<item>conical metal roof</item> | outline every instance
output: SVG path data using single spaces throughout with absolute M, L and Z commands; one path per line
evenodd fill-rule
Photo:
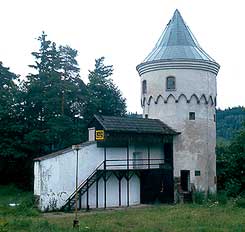
M 185 23 L 179 11 L 176 9 L 172 18 L 167 25 L 154 48 L 149 55 L 145 58 L 144 62 L 148 62 L 162 60 L 201 60 L 215 62 L 200 46 L 192 33 L 189 28 Z

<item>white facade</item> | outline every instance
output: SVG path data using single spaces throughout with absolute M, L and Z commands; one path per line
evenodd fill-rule
M 182 133 L 174 138 L 174 149 L 173 153 L 174 163 L 174 174 L 175 180 L 185 187 L 185 191 L 190 191 L 192 186 L 201 191 L 216 191 L 216 159 L 215 155 L 216 137 L 216 132 L 215 113 L 217 90 L 216 77 L 220 67 L 200 46 L 190 29 L 185 23 L 179 11 L 176 10 L 172 18 L 167 25 L 161 36 L 153 49 L 143 62 L 136 67 L 141 79 L 142 86 L 141 101 L 144 117 L 159 119 L 177 131 Z
M 63 206 L 70 195 L 75 191 L 76 169 L 76 150 L 69 149 L 62 151 L 42 157 L 34 162 L 34 194 L 39 200 L 39 207 L 42 211 L 59 209 Z M 88 178 L 93 172 L 104 160 L 104 148 L 97 147 L 97 142 L 90 142 L 81 147 L 81 148 L 78 152 L 78 185 Z M 106 207 L 112 207 L 119 206 L 119 191 L 117 178 L 112 174 L 106 183 Z M 129 182 L 129 205 L 140 204 L 140 181 L 138 175 L 133 175 Z M 106 150 L 106 160 L 122 160 L 116 163 L 117 164 L 126 164 L 127 154 L 127 148 L 112 148 L 108 147 Z M 131 144 L 129 147 L 129 159 L 134 159 L 135 153 L 140 155 L 142 159 L 147 159 L 148 150 L 146 146 L 142 145 Z M 98 207 L 105 207 L 104 184 L 103 177 L 98 181 Z M 164 159 L 163 149 L 160 145 L 150 147 L 151 158 L 160 159 Z M 121 182 L 121 206 L 127 206 L 127 185 L 126 180 L 124 177 Z M 93 208 L 96 207 L 96 188 L 95 183 L 89 188 L 89 207 Z M 81 198 L 82 208 L 86 208 L 87 200 L 87 194 L 85 193 Z M 133 160 L 130 160 L 130 168 L 133 168 Z M 108 164 L 115 164 L 115 161 L 108 161 Z M 120 169 L 126 169 L 125 166 Z M 151 165 L 152 168 L 156 166 Z
M 141 82 L 146 81 L 147 85 L 147 93 L 142 93 L 141 98 L 144 118 L 147 114 L 149 118 L 160 119 L 181 134 L 174 139 L 174 177 L 180 177 L 182 170 L 190 170 L 190 183 L 195 184 L 196 188 L 202 191 L 216 191 L 216 185 L 215 181 L 216 171 L 216 160 L 215 156 L 216 136 L 215 111 L 215 105 L 217 93 L 216 88 L 216 75 L 212 72 L 193 69 L 186 69 L 173 69 L 152 71 L 141 75 Z M 167 90 L 166 85 L 166 78 L 170 76 L 175 77 L 176 88 L 173 90 Z M 189 112 L 195 112 L 195 120 L 189 120 Z M 200 171 L 200 176 L 195 176 L 195 171 Z

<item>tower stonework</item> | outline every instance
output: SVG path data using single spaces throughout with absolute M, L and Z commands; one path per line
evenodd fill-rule
M 197 190 L 215 192 L 216 190 L 216 157 L 215 153 L 216 141 L 216 118 L 215 114 L 217 90 L 216 85 L 216 76 L 220 67 L 200 46 L 191 31 L 185 23 L 178 10 L 176 10 L 172 18 L 167 25 L 153 50 L 142 63 L 137 66 L 137 70 L 141 78 L 141 102 L 144 117 L 159 119 L 181 133 L 173 139 L 173 156 L 174 175 L 175 179 L 182 181 L 184 191 L 190 191 L 193 184 Z

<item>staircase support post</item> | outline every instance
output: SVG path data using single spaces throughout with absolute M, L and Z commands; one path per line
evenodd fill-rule
M 96 208 L 98 208 L 98 179 L 96 179 Z
M 87 182 L 87 204 L 86 209 L 88 212 L 89 208 L 89 190 L 88 179 Z
M 150 169 L 150 146 L 149 145 L 147 146 L 148 152 L 148 169 Z
M 81 191 L 79 191 L 79 210 L 81 210 L 81 200 L 82 196 L 81 195 Z
M 106 199 L 107 201 L 106 196 L 106 180 L 107 182 L 106 177 L 106 171 L 104 174 L 104 208 L 106 208 Z
M 119 206 L 121 206 L 121 177 L 118 181 L 119 185 Z

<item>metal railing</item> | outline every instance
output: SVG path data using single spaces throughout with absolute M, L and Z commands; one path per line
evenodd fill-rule
M 129 170 L 136 169 L 144 169 L 155 168 L 159 168 L 166 162 L 165 159 L 149 159 L 145 158 L 143 159 L 109 159 L 105 160 L 105 164 L 103 165 L 107 168 L 105 169 L 121 169 L 119 170 L 127 169 L 131 169 Z
M 95 176 L 98 171 L 115 170 L 135 170 L 154 169 L 161 168 L 166 164 L 170 164 L 168 160 L 164 159 L 150 159 L 144 158 L 146 159 L 107 159 L 101 162 L 87 178 L 81 182 L 81 183 L 77 188 L 78 193 L 82 188 L 86 187 L 88 188 L 91 186 L 87 186 L 88 182 Z M 69 197 L 66 201 L 66 204 L 70 204 L 71 200 L 75 197 L 76 191 L 76 189 Z

